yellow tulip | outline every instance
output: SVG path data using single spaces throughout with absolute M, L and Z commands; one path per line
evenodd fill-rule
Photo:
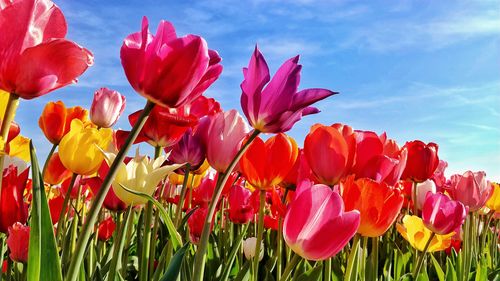
M 153 195 L 156 188 L 160 181 L 166 177 L 170 173 L 183 166 L 179 164 L 167 166 L 161 166 L 166 159 L 166 156 L 161 156 L 153 161 L 146 156 L 140 156 L 137 150 L 136 156 L 126 164 L 122 163 L 118 166 L 116 176 L 113 182 L 112 187 L 117 197 L 119 198 L 128 205 L 138 205 L 146 203 L 147 199 L 129 192 L 122 187 L 125 187 L 131 190 L 149 195 Z M 115 153 L 104 152 L 104 156 L 108 164 L 112 163 L 116 157 Z
M 2 119 L 5 114 L 6 109 L 9 98 L 9 93 L 0 89 L 0 119 Z
M 414 248 L 420 251 L 424 250 L 425 245 L 432 234 L 430 230 L 425 227 L 421 218 L 417 216 L 413 216 L 405 215 L 403 219 L 403 225 L 399 224 L 396 225 L 398 231 L 410 244 Z M 453 232 L 446 235 L 435 235 L 430 244 L 427 252 L 432 252 L 444 250 L 451 245 L 451 238 L 456 234 Z
M 25 137 L 21 135 L 19 135 L 10 141 L 9 146 L 9 151 L 8 155 L 12 157 L 16 157 L 21 159 L 27 162 L 30 162 L 30 150 L 29 145 L 30 139 Z
M 199 174 L 194 174 L 190 173 L 187 182 L 187 188 L 191 188 L 192 187 L 196 188 L 200 185 L 201 181 L 205 176 L 206 174 L 206 169 L 203 173 Z M 184 181 L 184 175 L 180 175 L 175 173 L 173 173 L 169 175 L 169 182 L 174 185 L 182 185 Z
M 486 205 L 488 208 L 496 213 L 500 213 L 500 184 L 496 183 L 492 183 L 493 188 L 493 192 L 490 198 L 486 203 Z
M 62 139 L 59 145 L 59 154 L 62 164 L 69 170 L 74 173 L 81 175 L 91 175 L 97 172 L 104 158 L 102 153 L 98 150 L 101 148 L 106 149 L 112 140 L 112 130 L 107 128 L 98 129 L 90 127 L 86 127 L 84 123 L 78 119 L 73 119 L 70 130 Z

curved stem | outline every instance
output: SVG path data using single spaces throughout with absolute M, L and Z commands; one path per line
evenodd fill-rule
M 426 254 L 430 244 L 436 234 L 433 232 L 427 241 L 425 245 L 424 249 L 422 253 L 419 257 L 415 268 L 412 274 L 413 278 L 416 280 L 417 277 L 420 272 Z
M 155 104 L 150 101 L 148 101 L 126 140 L 122 148 L 118 153 L 115 159 L 111 165 L 108 173 L 103 181 L 102 185 L 95 197 L 90 209 L 84 225 L 81 230 L 81 234 L 78 240 L 75 253 L 70 265 L 67 277 L 67 281 L 75 281 L 78 276 L 79 269 L 84 257 L 86 248 L 100 209 L 116 175 L 118 166 L 123 162 L 127 152 L 138 135 L 145 123 L 150 112 L 154 108 Z
M 228 180 L 229 176 L 240 159 L 249 146 L 252 141 L 260 134 L 260 131 L 254 130 L 247 141 L 243 145 L 234 158 L 225 172 L 224 176 L 217 186 L 213 194 L 209 207 L 206 219 L 204 225 L 201 237 L 199 246 L 196 252 L 194 265 L 193 281 L 202 281 L 203 279 L 205 263 L 205 254 L 207 249 L 211 226 L 216 207 L 224 186 Z
M 71 196 L 71 192 L 74 186 L 76 179 L 78 175 L 74 173 L 73 173 L 68 189 L 65 195 L 61 212 L 58 220 L 55 237 L 56 237 L 56 241 L 58 241 L 58 238 L 61 232 L 62 228 L 65 223 L 66 212 L 67 212 L 69 201 Z
M 281 278 L 279 281 L 284 281 L 289 280 L 289 276 L 290 276 L 292 271 L 297 265 L 300 262 L 301 258 L 299 255 L 295 254 L 294 255 L 293 257 L 287 265 L 285 269 Z
M 264 190 L 260 190 L 260 194 L 259 203 L 260 201 L 258 220 L 257 232 L 256 243 L 255 252 L 253 260 L 253 276 L 255 281 L 258 281 L 258 271 L 260 255 L 262 236 L 263 236 L 264 212 L 265 207 L 266 191 Z

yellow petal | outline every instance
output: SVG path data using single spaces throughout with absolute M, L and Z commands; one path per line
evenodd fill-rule
M 27 162 L 30 162 L 30 150 L 29 145 L 30 139 L 25 137 L 21 135 L 17 135 L 14 139 L 13 138 L 9 144 L 10 149 L 9 152 L 9 156 L 16 157 L 17 157 Z

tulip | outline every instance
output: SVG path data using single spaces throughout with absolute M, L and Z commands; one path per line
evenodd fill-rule
M 31 158 L 30 157 L 30 149 L 29 147 L 30 139 L 25 137 L 21 135 L 18 135 L 12 139 L 7 145 L 6 149 L 5 150 L 8 154 L 9 156 L 18 158 L 26 162 L 30 162 Z
M 198 244 L 200 240 L 202 232 L 204 225 L 204 223 L 208 213 L 208 209 L 206 208 L 199 208 L 194 211 L 193 211 L 191 215 L 188 219 L 187 222 L 189 230 L 189 235 L 190 239 L 193 244 Z M 213 221 L 212 219 L 211 230 L 213 227 Z
M 118 92 L 111 90 L 107 88 L 101 88 L 95 92 L 94 96 L 90 110 L 90 118 L 93 123 L 98 126 L 104 128 L 109 128 L 113 126 L 117 121 L 120 116 L 123 112 L 125 108 L 126 102 L 126 98 Z
M 307 89 L 297 92 L 300 79 L 300 71 L 302 66 L 298 64 L 299 56 L 287 60 L 278 70 L 271 81 L 268 66 L 263 56 L 256 46 L 247 68 L 243 68 L 244 81 L 241 84 L 242 93 L 241 100 L 242 109 L 250 124 L 255 129 L 265 133 L 276 133 L 285 132 L 291 129 L 295 123 L 299 121 L 302 116 L 318 113 L 319 109 L 309 106 L 336 93 L 325 89 Z
M 406 180 L 410 180 L 417 183 L 422 182 L 432 177 L 439 163 L 438 152 L 438 145 L 434 143 L 430 143 L 426 144 L 418 140 L 414 140 L 416 141 L 407 142 L 404 147 L 408 150 L 408 153 L 406 166 L 400 179 Z
M 240 162 L 240 168 L 244 176 L 253 186 L 262 190 L 268 189 L 277 185 L 281 182 L 290 171 L 294 164 L 298 155 L 298 150 L 297 145 L 294 139 L 282 133 L 269 138 L 265 143 L 261 138 L 257 137 L 250 145 L 248 149 L 241 158 Z
M 125 203 L 117 197 L 113 189 L 110 189 L 106 195 L 105 200 L 104 198 L 103 206 L 107 209 L 111 211 L 118 212 L 124 211 L 127 207 Z M 83 180 L 83 184 L 88 185 L 93 194 L 97 194 L 98 190 L 101 188 L 103 180 L 101 179 L 105 177 L 100 176 L 98 177 L 87 178 Z M 107 164 L 104 160 L 103 165 Z
M 164 155 L 152 160 L 145 156 L 140 156 L 138 150 L 135 157 L 126 164 L 122 162 L 118 165 L 116 176 L 112 184 L 112 187 L 117 197 L 128 205 L 136 205 L 145 204 L 148 200 L 140 196 L 133 194 L 123 188 L 124 187 L 134 191 L 146 194 L 151 196 L 162 179 L 164 179 L 168 174 L 181 167 L 182 165 L 161 166 L 165 160 L 165 156 Z M 106 162 L 110 165 L 117 156 L 113 153 L 103 152 Z
M 29 172 L 28 168 L 18 175 L 18 171 L 16 167 L 12 165 L 3 170 L 2 187 L 0 201 L 0 232 L 7 233 L 8 227 L 17 222 L 24 224 L 26 223 L 28 216 L 28 207 L 24 200 L 23 196 L 27 183 Z
M 448 190 L 452 199 L 459 201 L 469 208 L 469 212 L 474 212 L 482 208 L 493 193 L 493 186 L 486 179 L 486 175 L 484 171 L 476 172 L 467 171 L 462 175 L 455 175 L 451 176 L 451 184 L 449 190 Z
M 216 184 L 216 180 L 212 179 L 208 177 L 204 177 L 201 181 L 200 185 L 195 189 L 194 188 L 192 196 L 193 204 L 195 205 L 206 208 L 211 200 Z
M 257 239 L 256 237 L 251 237 L 246 239 L 242 242 L 242 246 L 244 254 L 246 259 L 250 260 L 254 258 L 256 249 Z M 264 254 L 264 244 L 261 240 L 261 244 L 259 256 L 259 260 L 260 262 L 263 258 Z
M 344 204 L 340 195 L 325 185 L 313 185 L 308 188 L 304 188 L 295 198 L 290 205 L 284 219 L 283 232 L 285 241 L 290 248 L 296 253 L 302 257 L 309 260 L 324 260 L 334 256 L 344 248 L 344 247 L 355 234 L 359 226 L 360 220 L 360 215 L 358 211 L 354 211 L 344 212 Z
M 145 16 L 142 21 L 142 28 L 140 32 L 130 34 L 124 41 L 120 52 L 121 62 L 128 80 L 134 89 L 141 95 L 153 102 L 168 107 L 178 107 L 194 100 L 202 94 L 218 77 L 222 70 L 222 66 L 218 63 L 222 60 L 215 51 L 208 50 L 205 40 L 199 36 L 189 35 L 178 38 L 172 24 L 166 21 L 160 21 L 156 35 L 152 35 L 149 31 L 147 18 Z
M 240 185 L 234 185 L 230 190 L 228 199 L 229 205 L 228 211 L 229 215 L 229 220 L 234 223 L 239 224 L 245 224 L 249 222 L 253 219 L 255 212 L 251 203 L 250 200 L 252 193 L 247 189 Z
M 437 192 L 436 186 L 433 181 L 430 179 L 416 185 L 416 199 L 412 197 L 412 200 L 415 205 L 416 202 L 416 206 L 418 210 L 422 210 L 425 201 L 429 193 L 430 194 L 436 194 Z
M 8 247 L 10 252 L 9 256 L 13 261 L 18 262 L 26 263 L 28 259 L 28 253 L 30 233 L 30 227 L 16 221 L 12 226 L 9 226 L 8 231 L 8 237 L 6 241 Z
M 425 226 L 421 218 L 414 216 L 405 215 L 403 219 L 403 224 L 395 224 L 398 231 L 403 237 L 403 238 L 409 242 L 412 247 L 420 251 L 424 251 L 425 246 L 431 236 L 433 232 L 427 228 Z M 455 233 L 454 232 L 444 235 L 435 234 L 432 239 L 426 252 L 433 252 L 445 250 L 447 248 L 451 245 L 451 240 Z
M 99 130 L 89 127 L 85 128 L 83 123 L 78 119 L 74 119 L 71 123 L 71 128 L 68 134 L 64 136 L 60 143 L 59 152 L 59 156 L 62 163 L 67 169 L 76 174 L 83 175 L 91 175 L 97 172 L 103 160 L 103 156 L 99 149 L 105 149 L 112 140 L 112 130 L 107 128 L 103 128 Z
M 204 140 L 207 146 L 207 159 L 211 167 L 217 171 L 223 173 L 227 169 L 239 150 L 242 140 L 246 137 L 249 130 L 244 120 L 236 110 L 229 110 L 229 111 L 218 113 L 212 121 L 208 130 L 208 139 Z
M 172 147 L 169 158 L 173 163 L 182 164 L 186 163 L 190 165 L 190 170 L 195 170 L 203 164 L 206 155 L 205 148 L 202 143 L 200 136 L 192 133 L 192 130 L 188 129 L 179 142 Z
M 306 158 L 303 149 L 299 149 L 299 153 L 293 167 L 284 179 L 280 185 L 288 189 L 294 190 L 298 183 L 302 182 L 304 180 L 309 179 L 313 179 L 313 175 Z
M 0 10 L 0 31 L 3 35 L 0 44 L 0 55 L 2 59 L 0 63 L 0 89 L 7 91 L 25 99 L 32 99 L 77 81 L 77 77 L 81 75 L 93 62 L 93 56 L 90 51 L 81 47 L 73 42 L 65 39 L 67 28 L 64 16 L 60 9 L 50 0 L 21 0 L 19 1 L 3 1 L 4 5 Z
M 48 200 L 49 209 L 51 217 L 52 224 L 56 224 L 58 221 L 61 215 L 64 203 L 64 196 L 61 194 Z
M 16 167 L 18 172 L 18 174 L 23 171 L 27 169 L 28 167 L 27 163 L 23 160 L 19 158 L 6 155 L 5 157 L 4 155 L 4 160 L 3 167 L 8 167 L 12 165 Z
M 438 190 L 439 191 L 443 191 L 444 188 L 446 183 L 446 178 L 444 174 L 445 171 L 448 166 L 448 164 L 446 161 L 442 160 L 440 160 L 438 166 L 435 171 L 434 174 L 431 179 L 433 180 Z
M 360 225 L 357 231 L 360 235 L 367 237 L 377 237 L 383 235 L 395 221 L 401 210 L 403 202 L 403 196 L 399 190 L 383 182 L 379 183 L 373 180 L 365 178 L 355 180 L 352 176 L 346 180 L 341 182 L 342 197 L 345 203 L 345 211 L 358 210 L 360 213 Z
M 447 196 L 441 193 L 431 194 L 429 193 L 423 206 L 422 213 L 422 219 L 425 226 L 433 232 L 437 234 L 443 235 L 451 233 L 463 224 L 467 213 L 464 205 L 457 201 L 452 200 Z
M 112 217 L 108 217 L 108 218 L 104 220 L 99 224 L 97 233 L 99 241 L 106 241 L 110 239 L 113 234 L 114 230 L 115 232 L 116 225 Z
M 47 168 L 44 175 L 44 181 L 49 184 L 52 185 L 57 185 L 72 177 L 72 172 L 69 170 L 65 168 L 60 159 L 59 154 L 57 151 L 56 153 L 52 154 L 51 158 L 49 159 L 47 164 Z
M 491 195 L 490 199 L 486 202 L 486 206 L 491 210 L 496 213 L 500 213 L 500 185 L 497 183 L 491 183 L 493 187 L 492 195 Z
M 71 123 L 73 119 L 79 119 L 84 123 L 88 122 L 88 112 L 83 108 L 78 106 L 67 108 L 61 100 L 56 102 L 48 102 L 45 107 L 39 119 L 39 126 L 46 137 L 52 144 L 59 144 L 62 138 L 69 132 L 71 127 Z
M 353 139 L 351 138 L 352 134 L 345 136 L 337 128 L 317 124 L 312 127 L 304 142 L 304 152 L 312 172 L 321 183 L 329 185 L 334 185 L 338 183 L 341 178 L 347 174 L 351 167 L 352 163 L 352 159 L 355 152 L 355 148 L 352 144 Z

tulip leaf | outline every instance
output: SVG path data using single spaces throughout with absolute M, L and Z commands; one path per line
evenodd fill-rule
M 31 281 L 44 280 L 62 281 L 62 274 L 60 261 L 59 257 L 50 213 L 44 188 L 44 184 L 41 175 L 33 145 L 30 140 L 30 151 L 32 174 L 32 191 L 33 195 L 30 225 L 30 236 L 28 258 L 27 280 Z
M 189 243 L 187 243 L 179 249 L 173 256 L 165 273 L 160 280 L 161 281 L 177 280 L 177 278 L 180 272 L 182 262 L 184 258 L 186 252 L 189 246 Z
M 437 277 L 438 277 L 439 281 L 445 281 L 445 275 L 439 263 L 436 259 L 433 254 L 430 254 L 431 259 L 435 269 Z
M 177 231 L 170 217 L 167 212 L 161 204 L 161 203 L 156 200 L 151 196 L 147 194 L 135 191 L 130 189 L 126 187 L 122 184 L 120 184 L 121 187 L 128 192 L 129 192 L 135 195 L 140 196 L 146 199 L 151 202 L 157 207 L 160 212 L 161 217 L 165 223 L 168 231 L 172 240 L 172 244 L 176 249 L 182 245 L 182 239 L 178 232 Z
M 457 281 L 457 275 L 455 271 L 454 266 L 449 258 L 447 258 L 446 269 L 446 281 Z
M 323 268 L 323 267 L 321 264 L 320 266 L 314 267 L 310 269 L 306 272 L 300 275 L 297 279 L 297 281 L 307 281 L 320 280 Z

